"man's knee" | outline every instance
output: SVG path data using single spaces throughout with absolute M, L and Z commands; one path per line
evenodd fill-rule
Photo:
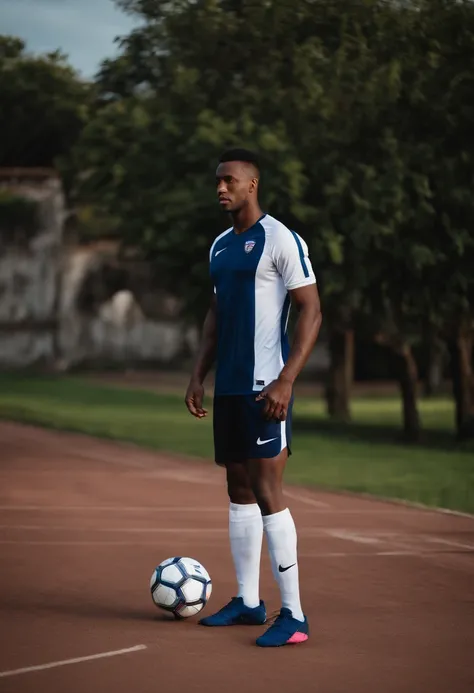
M 252 488 L 254 495 L 263 515 L 269 515 L 278 512 L 282 509 L 282 489 L 281 485 L 273 479 L 263 478 L 256 481 L 254 481 Z
M 237 504 L 248 504 L 255 503 L 256 499 L 252 489 L 252 487 L 246 467 L 244 463 L 229 463 L 226 467 L 228 493 L 230 501 Z
M 283 451 L 278 457 L 270 459 L 257 459 L 249 461 L 247 466 L 248 470 L 251 488 L 259 505 L 263 515 L 267 515 L 276 513 L 284 509 L 282 481 L 284 469 L 287 457 L 286 451 Z

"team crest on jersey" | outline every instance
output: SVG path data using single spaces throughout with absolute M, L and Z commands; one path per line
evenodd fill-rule
M 256 242 L 252 240 L 245 242 L 244 249 L 247 254 L 251 252 L 255 246 L 256 244 Z

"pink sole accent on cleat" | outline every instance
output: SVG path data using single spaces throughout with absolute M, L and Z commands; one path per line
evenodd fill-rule
M 304 642 L 308 640 L 308 635 L 300 632 L 296 632 L 287 642 L 287 644 L 298 644 Z

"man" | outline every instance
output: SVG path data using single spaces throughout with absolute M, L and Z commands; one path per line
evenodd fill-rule
M 276 622 L 257 639 L 258 646 L 266 647 L 300 643 L 308 639 L 309 627 L 300 602 L 295 522 L 283 498 L 282 478 L 290 450 L 293 385 L 313 349 L 321 324 L 320 301 L 306 243 L 277 220 L 262 212 L 258 201 L 259 167 L 257 157 L 246 149 L 227 151 L 221 158 L 217 170 L 217 191 L 220 207 L 231 216 L 233 226 L 217 237 L 210 250 L 210 272 L 214 286 L 214 293 L 203 327 L 202 340 L 185 398 L 188 409 L 198 419 L 209 413 L 203 407 L 203 381 L 217 356 L 213 413 L 215 461 L 226 469 L 228 492 L 230 500 L 229 517 L 230 544 L 239 588 L 237 596 L 215 614 L 201 619 L 200 624 L 208 626 L 227 626 L 237 624 L 261 625 L 266 622 L 266 608 L 259 595 L 260 563 L 263 533 L 267 539 L 273 572 L 280 589 L 282 608 Z M 299 311 L 293 343 L 290 351 L 287 332 L 290 303 Z

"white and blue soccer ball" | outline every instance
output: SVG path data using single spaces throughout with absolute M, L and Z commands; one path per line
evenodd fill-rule
M 178 619 L 184 619 L 194 615 L 201 611 L 207 603 L 212 593 L 212 583 L 209 573 L 199 561 L 188 557 L 173 557 L 165 560 L 155 569 L 151 577 L 150 584 L 151 595 L 154 603 L 157 607 L 171 613 Z

